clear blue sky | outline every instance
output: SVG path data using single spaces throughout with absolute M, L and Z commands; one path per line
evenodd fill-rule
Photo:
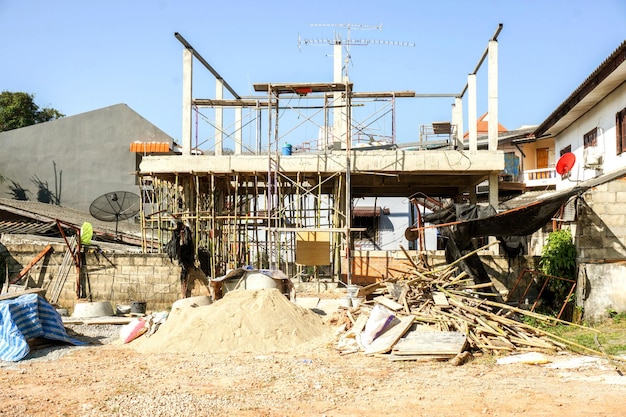
M 460 93 L 500 22 L 504 25 L 499 37 L 499 122 L 510 130 L 525 125 L 541 123 L 626 37 L 626 0 L 408 0 L 278 1 L 122 0 L 93 1 L 81 0 L 38 1 L 32 0 L 0 0 L 0 57 L 0 90 L 30 92 L 40 107 L 52 107 L 69 116 L 123 102 L 177 140 L 181 135 L 182 75 L 182 46 L 173 34 L 179 31 L 240 95 L 253 95 L 253 83 L 278 82 L 320 82 L 333 81 L 331 46 L 298 46 L 298 38 L 331 38 L 337 33 L 346 37 L 344 29 L 312 27 L 319 23 L 365 25 L 382 25 L 382 30 L 352 30 L 350 37 L 415 43 L 414 47 L 371 44 L 352 47 L 350 73 L 356 91 L 412 90 L 418 93 Z M 450 119 L 451 99 L 422 99 L 397 125 L 408 124 L 416 131 L 418 125 Z M 478 76 L 479 116 L 486 111 L 486 63 Z M 208 81 L 205 87 L 194 86 L 194 97 L 214 98 L 214 81 Z M 409 133 L 399 141 L 418 140 Z M 198 63 L 194 68 L 195 74 L 205 72 Z

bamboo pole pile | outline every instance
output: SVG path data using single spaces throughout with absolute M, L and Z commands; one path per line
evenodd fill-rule
M 550 353 L 568 349 L 596 354 L 600 353 L 552 334 L 541 328 L 531 325 L 529 321 L 546 325 L 565 324 L 574 326 L 578 325 L 551 317 L 528 311 L 496 301 L 498 294 L 489 290 L 493 283 L 477 284 L 456 266 L 459 260 L 438 269 L 425 268 L 415 262 L 406 254 L 412 266 L 399 278 L 391 279 L 384 283 L 362 288 L 359 295 L 370 295 L 374 304 L 381 304 L 392 309 L 397 316 L 414 316 L 414 322 L 439 331 L 460 332 L 466 335 L 467 345 L 466 350 L 488 354 L 506 354 L 514 352 L 535 351 Z M 361 308 L 367 308 L 371 303 L 367 302 Z M 525 321 L 524 316 L 535 319 Z M 590 331 L 596 331 L 586 327 Z

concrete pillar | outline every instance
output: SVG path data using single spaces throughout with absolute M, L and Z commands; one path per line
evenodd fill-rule
M 499 179 L 498 177 L 498 173 L 490 173 L 489 176 L 489 204 L 497 210 L 499 205 L 499 200 L 498 183 Z M 496 254 L 499 254 L 499 249 L 497 245 L 493 245 L 489 248 Z M 489 243 L 492 243 L 496 241 L 496 237 L 490 235 L 489 239 Z
M 342 106 L 343 102 L 341 98 L 341 92 L 335 92 L 333 95 L 333 119 L 332 138 L 333 148 L 340 146 L 343 136 L 344 125 L 342 121 Z M 336 42 L 334 46 L 334 61 L 333 82 L 342 82 L 342 67 L 343 63 L 342 46 L 340 42 Z
M 235 110 L 235 155 L 242 155 L 242 107 L 237 107 Z
M 217 106 L 215 109 L 215 155 L 219 156 L 223 154 L 223 107 Z M 219 79 L 216 79 L 216 99 L 219 100 L 223 99 L 223 92 L 224 88 L 223 81 Z
M 489 41 L 488 54 L 488 150 L 493 151 L 497 150 L 498 144 L 498 42 L 494 40 Z
M 468 126 L 469 136 L 469 151 L 477 151 L 477 95 L 476 78 L 476 74 L 469 74 L 468 79 L 468 120 L 469 128 Z
M 456 97 L 453 105 L 452 118 L 452 123 L 456 130 L 456 137 L 455 148 L 459 150 L 464 150 L 463 137 L 464 132 L 463 119 L 463 106 L 461 97 Z
M 183 88 L 182 101 L 182 134 L 181 138 L 182 152 L 183 155 L 191 155 L 192 131 L 192 72 L 193 54 L 191 50 L 184 48 L 183 51 L 183 71 L 182 84 Z

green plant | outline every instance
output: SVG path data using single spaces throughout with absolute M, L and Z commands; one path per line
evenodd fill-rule
M 569 229 L 562 229 L 553 232 L 548 236 L 546 245 L 544 246 L 539 263 L 539 270 L 544 274 L 550 276 L 545 278 L 548 280 L 547 284 L 548 294 L 542 297 L 544 299 L 546 311 L 558 311 L 559 307 L 562 303 L 572 304 L 575 300 L 574 293 L 568 297 L 569 292 L 572 287 L 572 282 L 563 279 L 575 280 L 577 271 L 576 264 L 576 260 L 577 252 Z
M 544 274 L 565 278 L 574 279 L 576 274 L 576 248 L 573 241 L 570 229 L 562 229 L 553 232 L 548 236 L 546 244 L 543 249 L 539 263 L 540 269 Z

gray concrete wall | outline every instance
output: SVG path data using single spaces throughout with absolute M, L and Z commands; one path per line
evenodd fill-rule
M 0 196 L 12 199 L 11 187 L 14 182 L 24 189 L 29 200 L 38 201 L 39 187 L 32 181 L 38 179 L 46 185 L 50 192 L 58 197 L 61 205 L 87 211 L 92 201 L 104 193 L 115 191 L 139 192 L 135 173 L 138 168 L 137 155 L 130 152 L 130 143 L 136 141 L 173 141 L 169 136 L 124 104 L 120 104 L 48 122 L 0 133 L 0 173 L 7 181 L 0 185 Z
M 577 301 L 583 308 L 585 320 L 597 321 L 607 317 L 610 310 L 621 312 L 626 311 L 626 178 L 622 178 L 595 187 L 584 194 L 584 200 L 579 203 L 577 226 L 575 233 L 579 267 Z

